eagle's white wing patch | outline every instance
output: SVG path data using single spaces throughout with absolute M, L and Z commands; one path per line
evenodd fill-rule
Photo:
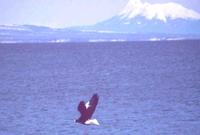
M 89 125 L 100 125 L 98 121 L 95 119 L 90 119 L 84 122 L 86 123 L 84 124 Z
M 89 104 L 89 100 L 85 105 L 86 109 L 90 106 Z

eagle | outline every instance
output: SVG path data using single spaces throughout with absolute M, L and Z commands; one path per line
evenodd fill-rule
M 80 101 L 79 105 L 78 105 L 77 109 L 80 113 L 81 114 L 79 118 L 74 121 L 77 123 L 78 123 L 86 125 L 99 125 L 99 122 L 95 119 L 91 119 L 93 114 L 94 113 L 99 100 L 99 98 L 98 94 L 93 94 L 93 95 L 90 100 L 86 103 L 84 101 Z

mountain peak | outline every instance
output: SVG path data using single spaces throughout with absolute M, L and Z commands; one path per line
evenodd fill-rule
M 187 19 L 200 20 L 200 13 L 196 12 L 193 10 L 186 8 L 181 5 L 177 3 L 169 2 L 171 3 L 156 4 L 152 4 L 145 2 L 140 1 L 142 0 L 129 0 L 129 1 L 125 7 L 119 14 L 119 17 L 120 15 L 122 19 L 131 19 L 136 17 L 139 16 L 145 17 L 145 18 L 150 20 L 153 19 L 157 19 L 166 22 L 168 18 L 173 19 Z

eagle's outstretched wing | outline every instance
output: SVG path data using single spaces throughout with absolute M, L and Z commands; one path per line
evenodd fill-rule
M 87 116 L 89 120 L 92 116 L 95 110 L 99 100 L 99 96 L 96 94 L 94 94 L 90 100 L 89 102 L 89 106 L 86 110 Z
M 78 120 L 77 121 L 81 123 L 85 123 L 85 120 L 86 122 L 89 118 L 90 120 L 95 110 L 99 100 L 99 96 L 96 94 L 94 94 L 90 100 L 89 102 L 89 106 L 87 102 L 87 106 L 84 101 L 81 101 L 78 106 L 78 108 L 77 108 L 81 115 L 80 116 Z M 87 108 L 85 107 L 88 106 Z
M 77 110 L 78 108 L 78 111 L 82 114 L 80 115 L 84 115 L 84 114 L 86 111 L 86 109 L 84 101 L 81 101 L 79 104 Z

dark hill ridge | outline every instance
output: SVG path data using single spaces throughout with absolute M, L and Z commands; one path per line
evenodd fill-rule
M 146 26 L 141 23 L 139 27 L 135 27 L 139 24 L 135 23 L 130 26 L 129 27 L 130 23 L 125 25 L 119 24 L 115 27 L 110 23 L 106 22 L 102 22 L 94 26 L 82 27 L 71 28 L 59 29 L 54 29 L 46 27 L 28 25 L 18 26 L 0 26 L 0 43 L 10 43 L 33 42 L 47 42 L 51 43 L 64 42 L 108 42 L 106 41 L 114 42 L 121 41 L 119 42 L 126 41 L 138 41 L 171 40 L 194 39 L 200 39 L 200 34 L 198 33 L 193 32 L 194 28 L 189 31 L 183 26 L 182 27 L 183 34 L 181 33 L 176 33 L 174 29 L 177 29 L 175 28 L 173 29 L 168 26 L 169 28 L 168 29 L 163 27 L 159 28 L 158 24 L 151 24 L 156 27 L 154 31 L 152 31 L 150 27 L 149 29 L 149 24 Z M 170 34 L 164 32 L 164 30 L 166 30 L 170 31 Z M 117 24 L 117 21 L 114 21 L 115 24 Z M 173 33 L 171 31 L 172 29 Z

